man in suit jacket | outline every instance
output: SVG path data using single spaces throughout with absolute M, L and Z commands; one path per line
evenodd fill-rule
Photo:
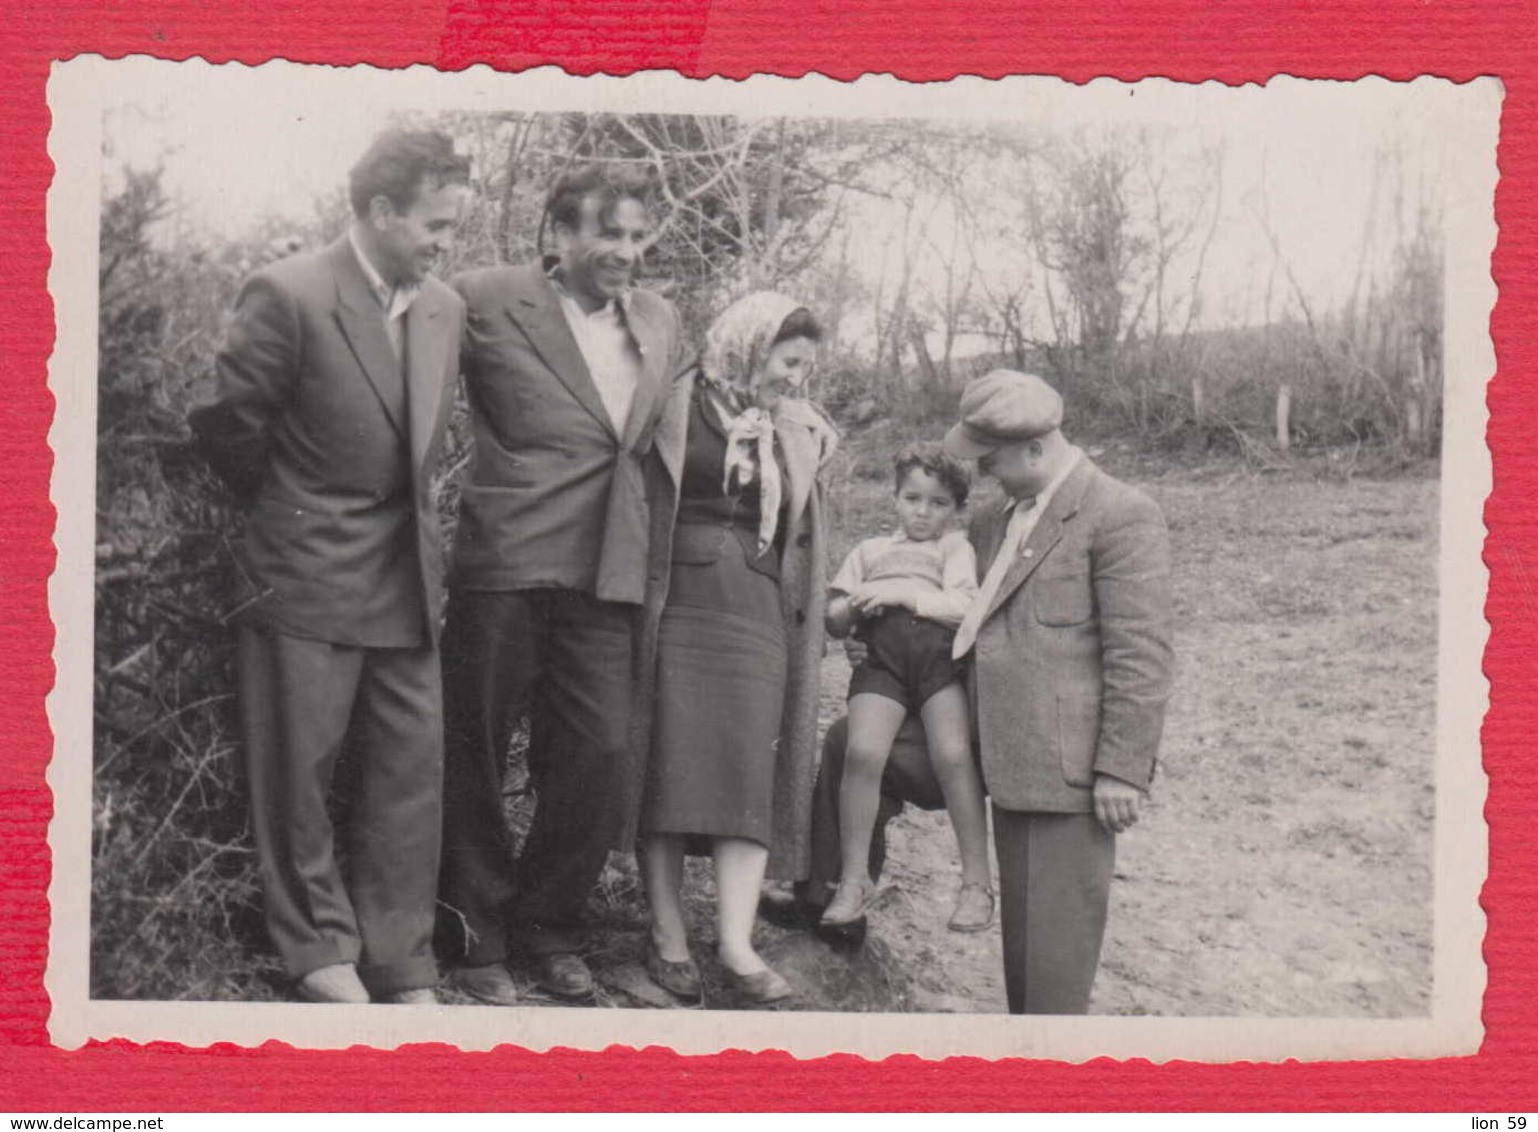
M 665 514 L 669 482 L 653 447 L 657 422 L 680 357 L 680 324 L 671 303 L 631 284 L 650 235 L 650 184 L 619 166 L 590 166 L 566 175 L 552 189 L 546 208 L 558 255 L 542 263 L 470 272 L 455 281 L 469 308 L 461 365 L 470 404 L 475 454 L 463 484 L 444 645 L 446 733 L 445 814 L 439 945 L 457 987 L 487 1003 L 512 1004 L 516 993 L 505 963 L 513 946 L 536 961 L 539 985 L 560 996 L 584 999 L 594 987 L 581 956 L 583 910 L 611 848 L 630 848 L 642 779 L 640 745 L 634 741 L 637 619 L 649 577 L 666 568 L 666 549 L 648 535 L 654 513 Z M 519 857 L 503 809 L 502 786 L 510 737 L 523 713 L 531 715 L 527 765 L 538 804 Z
M 269 932 L 300 997 L 321 1002 L 433 1002 L 437 975 L 431 945 L 439 839 L 442 761 L 440 668 L 436 644 L 441 587 L 441 539 L 429 483 L 451 407 L 464 309 L 457 295 L 427 272 L 450 242 L 466 190 L 468 164 L 441 133 L 394 131 L 380 136 L 350 173 L 354 219 L 347 235 L 324 251 L 291 256 L 257 272 L 244 286 L 216 365 L 216 393 L 189 418 L 201 448 L 244 505 L 248 522 L 239 573 L 255 590 L 246 596 L 238 631 L 239 684 L 252 813 Z M 338 868 L 326 798 L 344 745 L 358 764 L 358 793 L 349 802 L 346 877 Z
M 1061 434 L 1062 398 L 1037 376 L 999 369 L 970 383 L 961 396 L 960 421 L 945 438 L 954 455 L 978 459 L 980 472 L 997 478 L 1009 497 L 1004 506 L 977 519 L 973 533 L 982 577 L 977 601 L 957 631 L 956 656 L 974 653 L 972 685 L 984 778 L 991 799 L 999 864 L 1006 989 L 1011 1013 L 1087 1013 L 1105 925 L 1116 835 L 1136 822 L 1153 775 L 1173 672 L 1169 542 L 1162 512 L 1145 494 L 1104 474 Z

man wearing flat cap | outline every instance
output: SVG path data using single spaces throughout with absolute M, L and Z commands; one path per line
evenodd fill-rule
M 1008 497 L 1000 507 L 975 519 L 972 532 L 982 579 L 977 599 L 956 634 L 955 656 L 973 655 L 972 688 L 984 778 L 991 801 L 999 866 L 1006 989 L 1010 1013 L 1086 1014 L 1103 939 L 1117 834 L 1136 822 L 1153 776 L 1173 670 L 1169 541 L 1162 513 L 1147 496 L 1101 471 L 1060 432 L 1063 404 L 1058 392 L 1036 375 L 997 369 L 969 384 L 961 397 L 960 420 L 945 437 L 946 448 L 998 480 Z

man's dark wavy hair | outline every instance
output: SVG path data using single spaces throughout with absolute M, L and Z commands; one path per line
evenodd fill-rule
M 452 139 L 439 131 L 393 129 L 379 135 L 351 170 L 349 177 L 349 195 L 354 214 L 359 217 L 366 216 L 373 198 L 383 195 L 402 213 L 411 207 L 424 187 L 433 190 L 452 184 L 469 185 L 470 159 L 456 153 Z
M 605 217 L 621 200 L 634 199 L 651 215 L 658 189 L 654 178 L 634 166 L 618 163 L 594 163 L 583 166 L 561 176 L 552 187 L 545 204 L 545 221 L 552 228 L 559 225 L 574 231 L 580 227 L 582 201 L 593 195 L 598 201 L 598 217 Z
M 946 452 L 942 444 L 934 441 L 919 441 L 911 444 L 902 449 L 894 459 L 895 485 L 894 490 L 900 491 L 907 474 L 914 469 L 922 470 L 937 479 L 953 496 L 958 507 L 966 505 L 970 488 L 970 475 L 966 466 Z

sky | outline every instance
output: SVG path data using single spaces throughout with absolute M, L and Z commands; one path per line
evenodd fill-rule
M 948 115 L 1025 121 L 1058 129 L 1107 123 L 1154 125 L 1185 141 L 1222 142 L 1226 156 L 1223 208 L 1204 279 L 1203 306 L 1207 323 L 1255 322 L 1272 252 L 1255 214 L 1263 187 L 1279 248 L 1311 301 L 1328 308 L 1346 296 L 1368 219 L 1374 155 L 1387 145 L 1403 156 L 1406 181 L 1444 195 L 1460 106 L 1453 86 L 1435 79 L 1400 85 L 1372 79 L 1356 84 L 1275 80 L 1266 87 L 1183 86 L 1158 80 L 1131 86 L 1100 80 L 1081 88 L 1050 80 L 1007 80 L 1003 86 L 968 79 L 921 89 L 881 77 L 850 86 L 819 79 L 709 86 L 655 73 L 626 80 L 549 79 L 541 86 L 502 87 L 531 77 L 412 75 L 410 82 L 385 72 L 347 72 L 332 68 L 194 68 L 190 75 L 164 66 L 104 113 L 104 175 L 109 186 L 116 167 L 161 163 L 182 224 L 235 236 L 267 217 L 305 218 L 318 197 L 336 192 L 367 140 L 395 110 L 424 107 L 424 98 L 463 109 L 499 109 L 509 104 L 504 91 L 538 93 L 519 101 L 534 108 L 582 107 L 642 110 L 764 113 L 766 104 L 781 113 Z M 872 263 L 889 237 L 879 216 L 864 236 Z

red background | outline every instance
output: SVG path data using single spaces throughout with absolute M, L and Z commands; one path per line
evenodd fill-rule
M 752 1108 L 1290 1109 L 1520 1111 L 1538 1107 L 1534 948 L 1538 789 L 1522 754 L 1537 724 L 1538 696 L 1526 692 L 1538 602 L 1527 579 L 1538 576 L 1531 498 L 1538 479 L 1525 430 L 1538 420 L 1538 394 L 1523 376 L 1538 357 L 1533 335 L 1538 73 L 1531 5 L 1420 0 L 1185 0 L 1040 8 L 1014 0 L 975 0 L 933 11 L 917 0 L 803 0 L 794 6 L 757 0 L 654 0 L 642 6 L 619 0 L 334 0 L 322 5 L 283 0 L 69 0 L 9 2 L 0 33 L 3 299 L 0 303 L 0 455 L 7 481 L 0 498 L 0 789 L 0 1109 L 46 1111 Z M 840 79 L 885 70 L 914 81 L 1012 73 L 1257 81 L 1282 73 L 1334 78 L 1498 75 L 1506 84 L 1496 213 L 1502 230 L 1493 270 L 1501 293 L 1493 319 L 1500 369 L 1489 390 L 1496 489 L 1488 504 L 1491 637 L 1485 662 L 1494 701 L 1484 731 L 1492 873 L 1484 892 L 1490 984 L 1483 1011 L 1488 1036 L 1478 1056 L 1442 1061 L 1224 1066 L 893 1059 L 875 1065 L 847 1056 L 802 1063 L 780 1054 L 684 1058 L 665 1051 L 462 1054 L 438 1045 L 385 1053 L 101 1044 L 66 1053 L 48 1045 L 43 975 L 47 950 L 50 797 L 43 780 L 52 745 L 43 707 L 53 677 L 45 582 L 53 566 L 46 362 L 53 335 L 43 208 L 49 180 L 45 86 L 50 62 L 80 53 L 258 63 L 275 57 L 339 64 L 524 67 L 554 61 L 579 74 L 673 67 L 690 76 L 821 72 Z

